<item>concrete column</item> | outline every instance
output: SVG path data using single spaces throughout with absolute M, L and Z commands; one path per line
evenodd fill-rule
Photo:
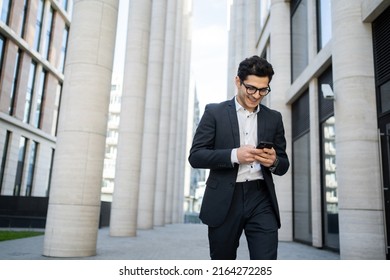
M 285 101 L 285 93 L 290 86 L 291 74 L 290 67 L 286 67 L 286 61 L 290 61 L 291 54 L 290 41 L 290 3 L 283 0 L 271 0 L 271 7 L 270 25 L 271 31 L 270 44 L 272 47 L 270 53 L 270 62 L 273 66 L 275 74 L 271 83 L 272 90 L 269 97 L 270 99 L 271 108 L 277 110 L 282 113 L 285 129 L 285 136 L 287 140 L 291 139 L 291 112 Z M 282 226 L 279 235 L 280 240 L 287 241 L 292 240 L 292 232 L 293 228 L 292 223 L 292 174 L 291 169 L 283 176 L 274 176 L 275 185 L 279 203 Z M 291 162 L 291 145 L 287 145 L 287 153 Z
M 189 67 L 190 63 L 190 58 L 188 55 L 190 54 L 189 43 L 189 23 L 191 15 L 191 10 L 189 6 L 189 0 L 184 1 L 182 20 L 182 35 L 180 40 L 181 48 L 179 79 L 179 92 L 178 96 L 177 119 L 176 147 L 175 172 L 175 178 L 173 198 L 172 221 L 174 223 L 178 223 L 183 222 L 184 185 L 185 185 L 184 179 L 185 165 L 186 159 L 185 157 L 187 120 L 188 106 L 188 100 L 189 86 L 188 81 L 189 79 L 188 74 L 190 71 Z
M 323 247 L 322 230 L 322 195 L 320 185 L 321 187 L 321 164 L 320 160 L 321 148 L 318 144 L 320 137 L 320 128 L 318 120 L 319 119 L 318 100 L 318 79 L 313 79 L 309 85 L 310 96 L 309 94 L 310 125 L 310 168 L 311 214 L 312 215 L 311 219 L 312 223 L 311 227 L 312 233 L 312 245 L 315 247 Z
M 179 88 L 180 76 L 180 65 L 181 49 L 182 31 L 183 1 L 177 1 L 177 7 L 176 26 L 174 52 L 173 82 L 170 108 L 171 108 L 170 116 L 169 139 L 168 153 L 167 188 L 166 204 L 165 223 L 170 224 L 172 223 L 172 214 L 173 208 L 172 206 L 174 198 L 175 174 L 176 174 L 175 169 L 176 164 L 175 163 L 177 147 L 176 139 L 177 129 L 177 112 L 179 104 L 178 101 L 178 97 L 180 92 Z
M 380 170 L 378 146 L 376 105 L 371 25 L 362 22 L 361 5 L 360 1 L 346 0 L 344 1 L 332 1 L 332 53 L 335 102 L 336 136 L 337 158 L 336 156 L 337 169 L 336 173 L 339 187 L 340 259 L 385 259 L 384 245 L 385 241 L 380 176 Z
M 235 25 L 236 10 L 233 3 L 231 3 L 229 7 L 229 14 L 230 18 L 229 27 L 228 34 L 229 32 L 228 41 L 228 54 L 229 60 L 228 58 L 227 80 L 227 98 L 230 99 L 235 95 L 235 90 L 234 77 L 235 77 L 237 73 L 237 69 L 238 65 L 236 65 L 236 61 L 234 58 L 236 52 L 235 47 L 236 26 Z
M 244 31 L 246 35 L 243 44 L 244 42 L 244 47 L 245 53 L 243 59 L 246 57 L 249 57 L 256 54 L 256 47 L 257 43 L 258 35 L 257 31 L 258 27 L 256 20 L 256 19 L 259 15 L 259 11 L 257 7 L 257 1 L 245 1 L 245 8 L 244 18 L 245 20 L 244 25 L 245 23 Z
M 121 101 L 121 110 L 117 154 L 117 158 L 115 174 L 115 184 L 111 209 L 110 228 L 110 234 L 113 236 L 135 236 L 136 234 L 141 160 L 141 156 L 144 124 L 144 114 L 148 59 L 151 15 L 151 1 L 137 0 L 132 0 L 129 4 L 127 39 L 125 63 L 123 91 Z
M 185 184 L 189 185 L 190 181 L 186 181 L 186 166 L 189 166 L 188 161 L 188 155 L 189 147 L 186 146 L 191 143 L 192 135 L 188 138 L 188 129 L 189 106 L 193 107 L 193 102 L 190 103 L 190 72 L 191 58 L 192 32 L 191 28 L 192 24 L 192 5 L 190 10 L 186 16 L 186 28 L 185 37 L 183 42 L 184 46 L 184 55 L 183 59 L 186 66 L 184 70 L 183 80 L 184 80 L 183 88 L 183 92 L 185 92 L 183 103 L 182 120 L 181 124 L 182 128 L 181 136 L 182 140 L 181 157 L 180 163 L 181 167 L 181 184 L 177 187 L 179 187 L 178 203 L 178 222 L 184 222 L 184 200 Z
M 155 193 L 154 225 L 159 226 L 165 225 L 166 202 L 167 186 L 167 181 L 169 136 L 170 124 L 171 108 L 173 77 L 175 33 L 176 14 L 177 14 L 176 4 L 177 0 L 168 0 L 167 9 L 167 18 L 165 34 L 164 57 L 163 73 L 161 95 L 161 101 L 159 129 L 159 136 L 157 156 L 156 188 Z
M 43 254 L 47 256 L 64 257 L 77 257 L 90 256 L 96 254 L 96 244 L 99 221 L 101 181 L 103 167 L 109 99 L 113 61 L 115 36 L 118 10 L 118 0 L 92 0 L 88 1 L 74 0 L 74 7 L 72 25 L 69 37 L 62 102 L 59 122 L 56 153 L 53 168 L 52 182 L 45 234 Z
M 235 27 L 234 40 L 235 48 L 234 46 L 235 52 L 234 57 L 235 63 L 234 76 L 233 78 L 229 77 L 229 78 L 234 79 L 237 73 L 236 71 L 237 71 L 239 64 L 245 57 L 244 42 L 246 37 L 245 34 L 245 29 L 244 21 L 245 19 L 244 14 L 245 8 L 244 10 L 245 4 L 244 0 L 235 0 L 234 2 L 233 9 L 235 9 Z M 234 80 L 230 80 L 233 82 L 234 84 Z
M 143 135 L 142 148 L 142 155 L 140 181 L 139 206 L 138 209 L 138 228 L 143 229 L 149 229 L 153 228 L 153 220 L 156 184 L 157 158 L 159 135 L 159 123 L 161 99 L 161 94 L 164 52 L 165 28 L 167 5 L 167 0 L 153 1 L 149 54 L 148 72 L 147 81 Z
M 256 32 L 257 28 L 256 19 L 258 10 L 256 1 L 235 0 L 230 8 L 230 20 L 229 43 L 229 52 L 230 62 L 228 66 L 228 84 L 227 88 L 228 92 L 228 98 L 232 98 L 236 93 L 234 81 L 234 77 L 236 76 L 239 63 L 246 58 L 256 54 L 256 44 L 257 36 Z

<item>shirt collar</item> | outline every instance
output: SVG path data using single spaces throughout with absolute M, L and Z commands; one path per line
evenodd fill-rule
M 238 102 L 237 97 L 238 96 L 235 96 L 235 100 L 236 112 L 237 112 L 242 109 L 243 110 L 247 110 Z M 253 114 L 257 114 L 260 110 L 260 103 L 256 108 L 256 109 L 253 113 Z

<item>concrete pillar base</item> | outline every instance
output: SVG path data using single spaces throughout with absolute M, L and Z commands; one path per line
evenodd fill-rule
M 99 216 L 95 214 L 99 212 L 100 206 L 72 205 L 65 205 L 61 204 L 55 205 L 52 204 L 47 219 L 48 226 L 45 231 L 45 241 L 43 255 L 50 257 L 84 257 L 96 255 L 97 233 L 97 229 L 99 225 Z

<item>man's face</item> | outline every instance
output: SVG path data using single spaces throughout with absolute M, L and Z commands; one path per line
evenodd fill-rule
M 263 77 L 259 77 L 254 75 L 250 75 L 242 82 L 238 76 L 236 76 L 235 81 L 237 89 L 237 97 L 239 104 L 249 111 L 253 112 L 265 96 L 260 94 L 260 91 L 255 89 L 264 89 L 269 87 L 269 79 L 267 76 Z M 257 91 L 252 94 L 249 94 L 254 91 Z

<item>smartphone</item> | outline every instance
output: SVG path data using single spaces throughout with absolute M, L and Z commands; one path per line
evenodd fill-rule
M 260 141 L 260 142 L 257 146 L 256 148 L 259 149 L 267 148 L 269 149 L 273 148 L 273 144 L 272 142 Z

